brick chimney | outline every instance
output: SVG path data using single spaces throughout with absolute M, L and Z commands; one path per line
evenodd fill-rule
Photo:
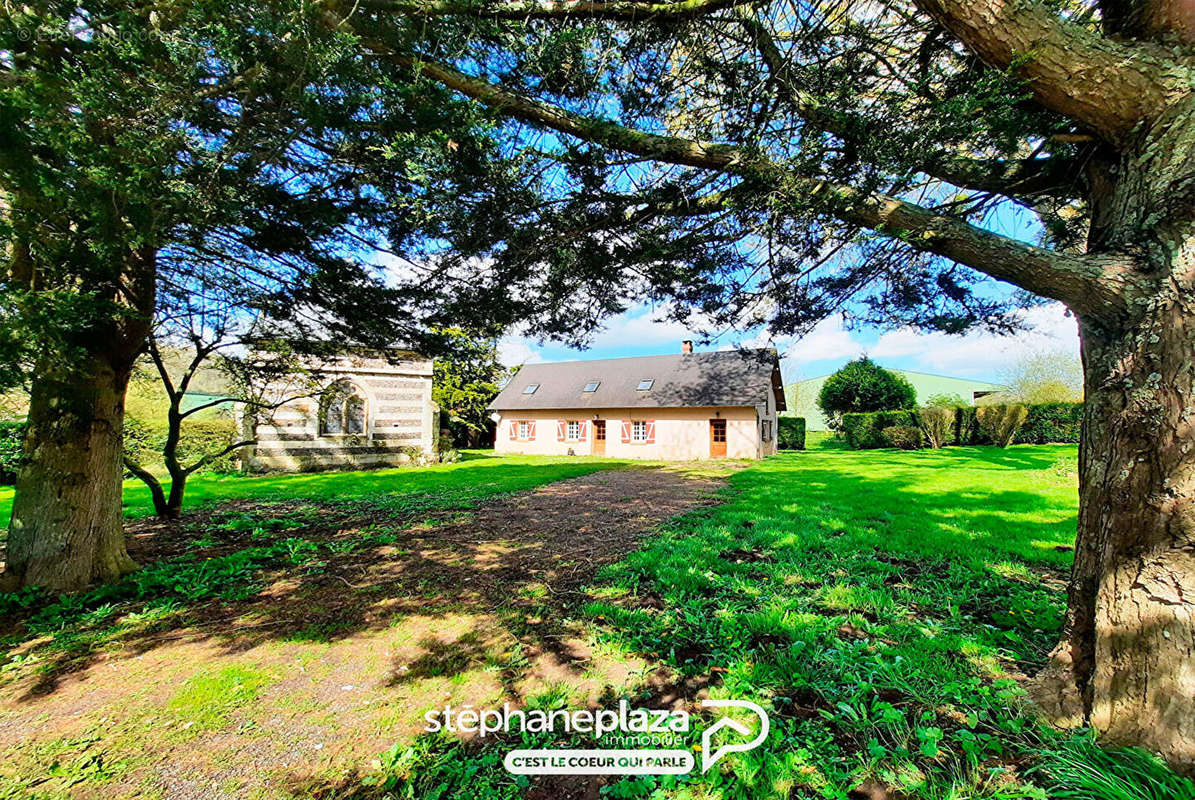
M 692 340 L 684 340 L 682 343 L 682 354 L 693 354 L 693 344 Z

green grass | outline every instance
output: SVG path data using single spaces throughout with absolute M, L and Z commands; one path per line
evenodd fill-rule
M 1076 514 L 1076 447 L 953 448 L 937 451 L 845 451 L 822 439 L 814 450 L 773 457 L 731 477 L 724 504 L 678 519 L 639 551 L 604 572 L 580 615 L 612 646 L 653 656 L 694 677 L 722 675 L 711 695 L 754 700 L 769 710 L 773 730 L 762 748 L 726 759 L 704 776 L 626 779 L 604 790 L 613 797 L 690 798 L 845 798 L 854 787 L 877 784 L 919 800 L 1087 798 L 1107 797 L 1166 800 L 1195 795 L 1195 788 L 1137 751 L 1121 751 L 1084 773 L 1082 739 L 1054 733 L 1036 720 L 1011 672 L 1039 668 L 1060 633 L 1065 601 L 1061 585 L 1069 564 Z M 504 789 L 493 796 L 518 797 L 522 789 L 493 771 L 493 753 L 425 743 L 406 789 L 447 784 L 443 797 L 469 797 L 470 776 L 482 774 Z M 1169 785 L 1150 776 L 1168 774 Z
M 413 496 L 443 491 L 484 491 L 491 487 L 500 487 L 498 491 L 521 491 L 552 481 L 583 475 L 624 463 L 612 459 L 521 456 L 497 457 L 490 450 L 463 451 L 461 462 L 433 466 L 299 474 L 274 474 L 255 476 L 208 473 L 195 475 L 187 483 L 186 510 L 230 500 L 257 500 L 265 502 L 306 499 L 318 502 L 369 498 Z M 149 491 L 138 479 L 124 482 L 123 505 L 126 519 L 152 516 L 153 509 Z M 0 487 L 0 520 L 7 521 L 11 515 L 13 487 Z
M 328 556 L 396 541 L 395 533 L 384 526 L 346 541 L 318 542 L 304 538 L 304 529 L 336 509 L 354 512 L 381 512 L 399 524 L 409 524 L 424 514 L 472 508 L 484 499 L 606 469 L 621 468 L 626 463 L 610 459 L 527 457 L 499 458 L 476 452 L 462 462 L 421 468 L 244 477 L 198 476 L 194 481 L 187 509 L 231 499 L 260 501 L 261 509 L 217 514 L 190 542 L 190 553 L 150 563 L 114 583 L 99 586 L 81 594 L 53 597 L 34 588 L 0 595 L 0 616 L 21 612 L 25 618 L 23 629 L 0 638 L 0 686 L 8 681 L 12 666 L 37 666 L 49 670 L 122 639 L 141 635 L 150 630 L 181 623 L 189 609 L 204 603 L 240 601 L 259 593 L 262 570 L 281 566 L 300 575 L 319 571 Z M 153 512 L 142 486 L 126 486 L 126 516 L 144 516 Z M 204 549 L 220 545 L 224 534 L 248 534 L 252 545 L 212 554 Z M 271 503 L 302 499 L 306 507 L 278 516 Z M 35 651 L 14 657 L 12 650 L 35 636 L 45 640 Z
M 230 666 L 211 673 L 200 673 L 187 680 L 168 702 L 166 708 L 183 731 L 192 729 L 196 732 L 223 728 L 236 710 L 250 704 L 263 688 L 274 682 L 275 678 L 263 672 L 236 666 Z

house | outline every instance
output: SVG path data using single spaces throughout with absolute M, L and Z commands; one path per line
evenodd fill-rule
M 412 352 L 397 352 L 387 355 L 348 354 L 325 360 L 311 360 L 304 375 L 275 380 L 264 388 L 262 403 L 282 403 L 272 411 L 250 414 L 239 406 L 237 416 L 246 439 L 256 439 L 256 445 L 242 449 L 242 462 L 251 471 L 298 471 L 399 465 L 435 452 L 435 423 L 438 409 L 432 400 L 433 362 Z
M 892 369 L 891 371 L 906 378 L 915 387 L 918 405 L 924 405 L 933 395 L 957 395 L 967 404 L 974 405 L 976 400 L 985 395 L 1004 390 L 1004 386 L 984 381 L 936 375 L 905 370 Z M 804 417 L 807 431 L 827 431 L 826 419 L 817 403 L 818 397 L 829 374 L 824 375 L 788 384 L 785 388 L 786 402 L 789 409 L 784 416 Z
M 691 342 L 685 342 L 680 354 L 523 365 L 489 406 L 497 425 L 495 448 L 498 453 L 557 455 L 568 454 L 667 460 L 689 460 L 715 458 L 759 458 L 776 452 L 777 413 L 785 408 L 779 361 L 775 348 L 694 353 Z

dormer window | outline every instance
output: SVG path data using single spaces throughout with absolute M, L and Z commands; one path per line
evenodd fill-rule
M 540 385 L 537 383 L 527 384 L 522 393 L 525 395 L 530 395 L 536 392 Z
M 647 391 L 651 389 L 654 383 L 654 379 L 644 379 L 639 382 L 637 386 L 637 391 Z
M 596 391 L 600 384 L 600 381 L 591 381 L 584 386 L 583 391 L 585 393 L 591 393 Z

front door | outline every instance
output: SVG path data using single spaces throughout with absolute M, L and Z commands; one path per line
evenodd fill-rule
M 714 458 L 727 456 L 727 428 L 725 419 L 712 419 L 710 422 L 710 456 Z
M 595 420 L 593 423 L 593 455 L 598 456 L 604 456 L 606 452 L 606 420 Z

